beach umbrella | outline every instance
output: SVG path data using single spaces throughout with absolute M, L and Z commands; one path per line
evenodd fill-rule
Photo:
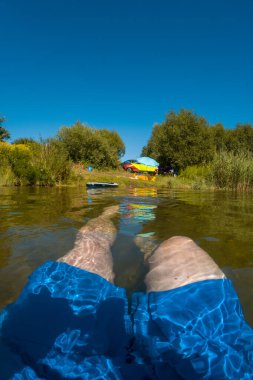
M 158 163 L 153 159 L 149 157 L 139 157 L 138 159 L 137 157 L 137 162 L 143 164 L 147 166 L 158 167 L 159 165 L 159 163 Z

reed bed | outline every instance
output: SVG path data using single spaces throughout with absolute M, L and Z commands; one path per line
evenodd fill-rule
M 190 166 L 180 172 L 177 177 L 162 175 L 157 176 L 155 182 L 132 179 L 134 175 L 126 172 L 120 167 L 117 169 L 95 169 L 91 172 L 88 171 L 88 164 L 79 163 L 75 164 L 70 161 L 66 152 L 61 145 L 46 142 L 42 144 L 20 145 L 13 145 L 6 143 L 0 143 L 0 186 L 28 185 L 49 186 L 57 185 L 66 186 L 85 186 L 87 182 L 116 182 L 122 187 L 134 186 L 143 187 L 153 187 L 173 189 L 192 189 L 196 190 L 219 189 L 242 191 L 252 191 L 253 187 L 253 154 L 243 152 L 236 155 L 228 152 L 222 152 L 215 155 L 213 159 L 209 164 L 196 166 Z

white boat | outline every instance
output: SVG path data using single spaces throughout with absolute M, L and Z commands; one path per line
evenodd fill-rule
M 107 182 L 87 182 L 86 185 L 86 187 L 91 188 L 105 188 L 118 187 L 118 184 L 117 183 Z

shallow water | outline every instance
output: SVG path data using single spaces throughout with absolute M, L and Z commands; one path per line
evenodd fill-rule
M 240 298 L 247 321 L 253 326 L 253 201 L 252 194 L 239 194 L 224 192 L 197 192 L 131 188 L 126 190 L 112 189 L 93 190 L 64 188 L 0 188 L 0 306 L 2 307 L 16 299 L 31 272 L 48 259 L 55 260 L 67 253 L 72 248 L 78 230 L 90 219 L 99 216 L 105 206 L 120 204 L 119 213 L 113 220 L 117 228 L 117 237 L 112 249 L 114 261 L 115 283 L 126 288 L 129 293 L 138 290 L 145 290 L 143 279 L 147 270 L 143 254 L 135 241 L 136 236 L 152 246 L 174 235 L 185 235 L 190 237 L 209 253 L 217 263 L 233 281 Z

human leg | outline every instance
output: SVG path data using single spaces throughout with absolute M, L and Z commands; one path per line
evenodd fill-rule
M 117 212 L 117 206 L 105 209 L 101 216 L 88 222 L 79 232 L 73 249 L 57 262 L 49 261 L 37 269 L 29 278 L 28 283 L 22 292 L 18 300 L 7 308 L 0 317 L 0 338 L 3 338 L 4 345 L 0 347 L 1 355 L 0 359 L 1 379 L 20 378 L 39 378 L 48 379 L 57 378 L 61 379 L 98 378 L 119 379 L 123 378 L 126 350 L 131 336 L 131 321 L 128 315 L 128 305 L 125 290 L 117 287 L 108 281 L 113 281 L 112 259 L 110 249 L 116 235 L 116 231 L 111 221 L 111 217 Z
M 146 277 L 146 282 L 148 293 L 144 296 L 137 294 L 134 298 L 134 327 L 136 339 L 136 350 L 142 350 L 144 358 L 152 361 L 157 377 L 163 379 L 173 370 L 175 378 L 191 380 L 204 379 L 250 379 L 253 375 L 253 331 L 245 321 L 239 300 L 231 282 L 208 255 L 190 239 L 185 237 L 174 237 L 165 241 L 157 248 L 149 259 L 150 270 Z
M 208 254 L 202 249 L 190 238 L 181 236 L 175 236 L 165 241 L 158 246 L 148 260 L 150 269 L 145 280 L 148 292 L 153 291 L 164 291 L 180 287 L 192 283 L 210 279 L 218 279 L 225 278 L 224 274 L 221 270 Z
M 105 209 L 103 213 L 99 217 L 92 219 L 78 232 L 74 246 L 72 250 L 58 260 L 60 262 L 64 262 L 70 265 L 75 266 L 88 271 L 99 275 L 112 283 L 114 278 L 112 257 L 110 248 L 114 241 L 116 236 L 116 229 L 110 219 L 118 212 L 118 206 L 112 206 Z

